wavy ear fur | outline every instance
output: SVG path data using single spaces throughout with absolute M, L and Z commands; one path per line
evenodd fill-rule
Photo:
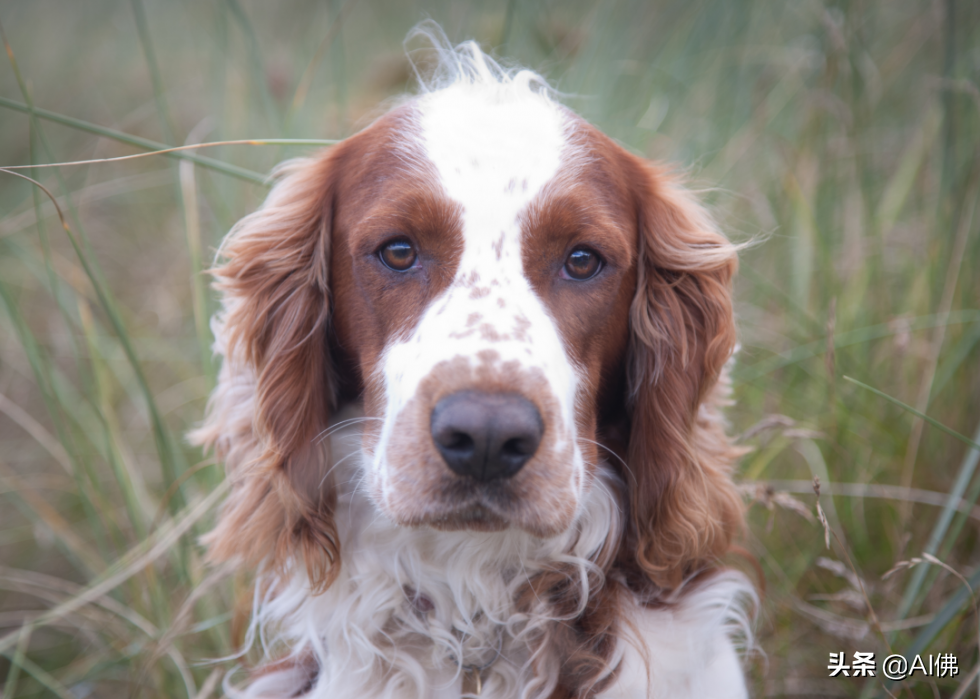
M 299 159 L 283 164 L 276 173 L 278 180 L 261 209 L 241 220 L 224 239 L 218 257 L 221 264 L 212 271 L 223 297 L 223 308 L 213 321 L 216 353 L 224 355 L 219 382 L 209 402 L 205 424 L 190 439 L 216 451 L 233 483 L 233 491 L 222 508 L 216 528 L 205 537 L 211 561 L 235 560 L 257 570 L 262 567 L 284 568 L 297 550 L 302 553 L 313 589 L 324 589 L 336 577 L 339 560 L 339 543 L 333 517 L 337 494 L 326 474 L 330 456 L 315 438 L 328 422 L 334 394 L 327 329 L 330 314 L 329 267 L 333 182 L 330 154 L 314 159 Z
M 736 248 L 717 229 L 707 212 L 678 180 L 655 166 L 634 158 L 634 193 L 639 229 L 639 255 L 636 293 L 630 309 L 630 388 L 631 426 L 627 460 L 635 480 L 631 485 L 631 520 L 626 540 L 627 554 L 647 577 L 663 588 L 675 588 L 685 578 L 728 550 L 733 536 L 742 526 L 743 506 L 729 475 L 738 453 L 726 437 L 719 409 L 727 394 L 726 363 L 733 351 L 736 339 L 731 296 L 731 279 L 737 267 Z

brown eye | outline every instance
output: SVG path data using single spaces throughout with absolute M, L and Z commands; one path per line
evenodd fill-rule
M 568 277 L 574 280 L 581 281 L 589 279 L 597 274 L 601 266 L 601 259 L 597 253 L 587 248 L 577 248 L 570 253 L 564 265 L 564 270 Z
M 412 267 L 415 263 L 417 258 L 417 254 L 413 245 L 406 240 L 396 240 L 390 242 L 383 246 L 379 252 L 379 256 L 382 262 L 389 268 L 395 271 L 402 272 L 406 271 Z

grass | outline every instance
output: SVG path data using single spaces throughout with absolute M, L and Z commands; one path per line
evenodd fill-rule
M 688 167 L 733 239 L 756 241 L 744 254 L 736 289 L 742 347 L 735 370 L 734 432 L 753 449 L 739 467 L 752 506 L 744 544 L 760 562 L 767 582 L 752 679 L 757 696 L 961 696 L 978 667 L 978 544 L 980 355 L 980 5 L 965 0 L 772 3 L 752 0 L 625 2 L 307 2 L 106 0 L 78 3 L 41 0 L 0 6 L 9 59 L 0 72 L 0 166 L 99 160 L 202 141 L 265 141 L 69 167 L 21 170 L 49 190 L 65 217 L 38 186 L 0 172 L 0 583 L 0 668 L 4 697 L 213 696 L 235 661 L 205 662 L 232 654 L 241 631 L 231 620 L 235 589 L 248 583 L 204 567 L 196 537 L 206 530 L 222 488 L 221 471 L 181 438 L 199 419 L 215 374 L 206 320 L 215 304 L 200 272 L 229 226 L 261 202 L 271 165 L 368 124 L 386 100 L 412 88 L 400 42 L 412 25 L 430 15 L 457 41 L 473 36 L 505 58 L 543 71 L 575 110 L 636 151 Z M 954 653 L 959 677 L 918 677 L 898 683 L 827 676 L 829 652 L 898 653 Z M 799 484 L 820 478 L 827 532 L 816 518 L 816 497 Z

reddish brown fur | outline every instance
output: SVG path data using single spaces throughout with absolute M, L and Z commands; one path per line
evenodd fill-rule
M 323 585 L 330 583 L 330 566 L 340 558 L 331 515 L 335 498 L 332 488 L 310 491 L 295 487 L 313 476 L 299 462 L 318 463 L 309 445 L 334 395 L 324 342 L 329 312 L 327 261 L 329 252 L 329 200 L 324 197 L 334 184 L 333 157 L 309 165 L 295 178 L 304 184 L 290 191 L 280 208 L 289 214 L 277 227 L 249 226 L 249 218 L 240 224 L 240 234 L 230 238 L 223 252 L 229 261 L 215 271 L 221 291 L 240 302 L 224 318 L 228 357 L 237 356 L 253 368 L 256 379 L 251 433 L 239 435 L 242 440 L 257 441 L 261 446 L 260 454 L 239 465 L 229 475 L 235 482 L 234 491 L 224 505 L 217 528 L 208 536 L 211 560 L 238 558 L 252 568 L 267 559 L 281 567 L 298 548 L 304 557 L 312 579 Z M 219 435 L 205 435 L 207 441 L 215 441 Z M 226 456 L 219 442 L 219 457 Z
M 630 381 L 632 404 L 632 425 L 627 460 L 635 480 L 631 485 L 631 525 L 624 554 L 661 587 L 674 588 L 689 574 L 716 561 L 729 547 L 743 520 L 743 504 L 729 476 L 736 454 L 717 415 L 719 398 L 715 389 L 735 345 L 736 335 L 731 298 L 731 279 L 738 265 L 735 250 L 717 231 L 706 226 L 705 215 L 688 195 L 656 168 L 632 158 L 631 179 L 635 176 L 642 262 L 639 266 L 637 290 L 631 309 Z M 703 402 L 707 412 L 698 413 Z

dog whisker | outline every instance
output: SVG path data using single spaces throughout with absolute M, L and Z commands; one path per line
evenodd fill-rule
M 364 423 L 372 421 L 378 421 L 383 422 L 383 418 L 364 416 L 359 417 L 350 418 L 334 424 L 319 433 L 312 439 L 316 444 L 320 444 L 335 433 L 350 425 Z

